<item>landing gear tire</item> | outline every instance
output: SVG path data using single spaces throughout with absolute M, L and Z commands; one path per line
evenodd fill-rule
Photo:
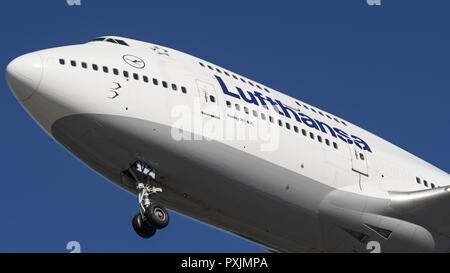
M 156 229 L 162 229 L 166 227 L 169 223 L 169 215 L 166 209 L 162 206 L 158 204 L 151 204 L 150 206 L 146 208 L 145 212 L 145 216 L 152 224 Z
M 132 225 L 136 233 L 141 237 L 146 239 L 152 237 L 156 232 L 156 227 L 155 227 L 148 222 L 148 221 L 143 219 L 142 215 L 139 213 L 134 217 L 132 221 Z

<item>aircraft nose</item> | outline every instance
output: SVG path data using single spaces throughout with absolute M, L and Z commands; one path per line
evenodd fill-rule
M 42 77 L 43 71 L 43 65 L 42 60 L 39 54 L 35 53 L 30 53 L 23 55 L 16 58 L 8 64 L 6 71 L 6 79 L 10 88 L 18 100 L 23 101 L 31 97 L 35 93 L 39 86 Z

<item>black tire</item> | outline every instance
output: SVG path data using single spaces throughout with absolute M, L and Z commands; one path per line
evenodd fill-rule
M 156 232 L 156 228 L 148 223 L 148 222 L 143 220 L 142 215 L 139 213 L 133 218 L 132 223 L 133 228 L 137 234 L 141 237 L 146 239 L 152 237 Z
M 166 227 L 169 223 L 169 215 L 167 211 L 163 206 L 156 204 L 152 204 L 146 209 L 145 213 L 146 219 L 148 219 L 152 225 L 158 229 L 162 229 Z

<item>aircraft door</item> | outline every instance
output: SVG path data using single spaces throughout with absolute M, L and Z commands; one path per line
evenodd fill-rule
M 197 80 L 197 86 L 199 94 L 200 106 L 202 115 L 220 119 L 220 113 L 218 105 L 218 97 L 216 92 L 214 86 L 206 82 L 199 80 Z
M 353 171 L 368 177 L 368 165 L 367 154 L 362 150 L 353 145 L 349 145 L 352 169 Z

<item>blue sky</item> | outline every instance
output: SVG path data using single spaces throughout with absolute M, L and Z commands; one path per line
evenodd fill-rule
M 0 14 L 1 51 L 0 66 L 4 69 L 13 58 L 25 53 L 46 48 L 85 42 L 101 35 L 116 35 L 133 38 L 175 48 L 224 67 L 323 109 L 363 127 L 448 172 L 450 125 L 449 103 L 450 99 L 450 2 L 443 0 L 427 1 L 399 0 L 393 1 L 381 0 L 381 6 L 368 6 L 365 0 L 237 1 L 192 0 L 188 1 L 116 1 L 82 0 L 80 7 L 69 7 L 64 0 L 38 1 L 15 0 L 2 3 Z M 3 129 L 0 135 L 0 168 L 2 172 L 0 196 L 0 252 L 67 252 L 65 247 L 68 241 L 80 241 L 82 252 L 264 252 L 265 248 L 171 212 L 171 225 L 150 240 L 141 240 L 132 230 L 131 219 L 137 212 L 136 199 L 90 170 L 48 137 L 26 113 L 12 95 L 4 78 L 0 83 L 0 122 Z

